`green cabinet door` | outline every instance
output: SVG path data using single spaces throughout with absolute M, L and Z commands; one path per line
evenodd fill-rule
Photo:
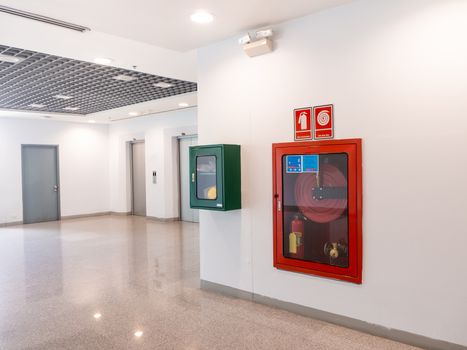
M 190 205 L 192 208 L 227 211 L 241 208 L 241 184 L 240 161 L 240 145 L 207 145 L 190 147 Z

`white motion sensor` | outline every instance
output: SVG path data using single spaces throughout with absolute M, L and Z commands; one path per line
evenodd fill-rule
M 273 48 L 273 44 L 271 38 L 273 35 L 273 29 L 265 29 L 263 30 L 259 30 L 255 32 L 255 40 L 253 41 L 249 33 L 248 33 L 241 37 L 238 41 L 240 45 L 242 45 L 245 52 L 249 57 L 253 57 L 261 55 L 272 52 Z
M 247 34 L 241 37 L 238 41 L 240 45 L 244 45 L 249 43 L 251 42 L 251 38 L 249 34 L 247 32 Z

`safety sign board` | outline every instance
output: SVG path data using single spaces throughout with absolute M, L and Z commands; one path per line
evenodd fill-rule
M 301 173 L 302 171 L 302 157 L 299 155 L 291 155 L 286 157 L 287 163 L 287 173 Z
M 319 155 L 286 155 L 287 168 L 286 173 L 315 173 L 319 172 Z
M 313 108 L 313 127 L 314 139 L 330 139 L 334 137 L 333 112 L 333 105 L 324 105 L 322 106 L 317 106 Z
M 309 108 L 294 109 L 294 140 L 312 140 L 312 123 L 311 119 L 312 109 L 311 107 Z

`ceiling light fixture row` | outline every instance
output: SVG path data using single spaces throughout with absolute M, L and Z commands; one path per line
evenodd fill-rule
M 96 58 L 92 61 L 94 61 L 94 63 L 102 65 L 110 65 L 113 61 L 112 59 L 108 58 Z
M 0 54 L 0 62 L 15 63 L 13 64 L 19 63 L 25 60 L 24 59 L 24 58 L 11 55 Z
M 68 100 L 74 98 L 71 96 L 59 94 L 54 96 L 54 97 L 58 99 Z

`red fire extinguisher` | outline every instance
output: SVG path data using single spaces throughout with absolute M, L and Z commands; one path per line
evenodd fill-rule
M 289 235 L 289 253 L 291 257 L 299 259 L 304 259 L 304 221 L 300 219 L 298 215 L 295 216 L 291 223 L 291 231 Z

